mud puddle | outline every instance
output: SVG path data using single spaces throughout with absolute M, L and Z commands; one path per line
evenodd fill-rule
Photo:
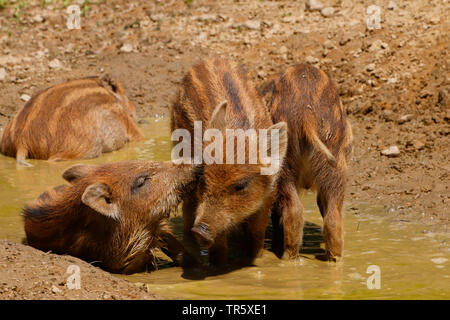
M 165 260 L 159 261 L 159 271 L 118 277 L 134 282 L 146 283 L 151 292 L 168 299 L 372 299 L 450 299 L 450 237 L 448 233 L 433 233 L 425 226 L 411 223 L 370 204 L 360 203 L 358 211 L 346 210 L 345 223 L 345 248 L 343 261 L 337 264 L 321 261 L 315 257 L 323 251 L 323 242 L 320 234 L 321 216 L 315 204 L 315 195 L 309 191 L 301 195 L 307 221 L 301 258 L 296 261 L 280 261 L 271 251 L 265 250 L 263 257 L 257 259 L 254 266 L 239 269 L 222 275 L 207 277 L 202 280 L 191 280 L 183 278 L 181 268 L 174 267 Z M 44 161 L 29 160 L 35 166 L 31 168 L 18 168 L 14 159 L 0 156 L 0 238 L 20 242 L 25 238 L 20 211 L 23 205 L 50 187 L 64 182 L 60 175 L 64 169 L 75 163 L 101 163 L 131 159 L 143 159 L 166 160 L 170 158 L 169 119 L 152 118 L 140 127 L 147 138 L 142 142 L 129 144 L 123 149 L 92 160 L 51 163 Z M 172 222 L 175 232 L 181 236 L 181 217 L 173 217 Z M 378 275 L 380 289 L 369 289 L 371 285 L 376 287 Z M 367 273 L 368 268 L 376 272 Z M 266 247 L 270 250 L 270 240 Z

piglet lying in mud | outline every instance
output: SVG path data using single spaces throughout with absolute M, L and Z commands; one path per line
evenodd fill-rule
M 135 113 L 135 108 L 127 98 L 122 84 L 116 79 L 104 74 L 101 78 L 93 77 L 75 80 L 53 86 L 43 90 L 34 95 L 7 125 L 4 131 L 0 146 L 1 153 L 16 158 L 19 164 L 28 165 L 26 158 L 49 160 L 62 160 L 98 157 L 101 153 L 114 151 L 123 147 L 126 142 L 143 138 L 134 121 Z
M 43 193 L 33 202 L 27 205 L 23 210 L 27 240 L 28 244 L 40 250 L 75 256 L 89 262 L 97 262 L 100 267 L 111 272 L 128 274 L 152 269 L 154 262 L 153 250 L 160 247 L 176 264 L 181 265 L 183 257 L 183 248 L 172 233 L 167 223 L 171 209 L 176 207 L 184 193 L 189 191 L 196 178 L 198 170 L 194 166 L 176 165 L 170 162 L 136 161 L 125 161 L 103 165 L 75 165 L 64 171 L 63 177 L 69 184 L 58 186 Z
M 302 240 L 304 223 L 303 208 L 298 196 L 297 189 L 305 189 L 314 188 L 318 190 L 317 202 L 324 221 L 323 232 L 328 260 L 335 260 L 342 256 L 343 244 L 343 207 L 347 166 L 346 161 L 352 147 L 352 131 L 339 97 L 335 84 L 324 72 L 306 64 L 289 67 L 285 72 L 270 79 L 259 89 L 260 95 L 266 99 L 273 122 L 284 121 L 288 124 L 288 147 L 287 154 L 277 186 L 277 195 L 272 210 L 273 234 L 273 244 L 276 253 L 280 256 L 287 255 L 290 259 L 298 256 Z

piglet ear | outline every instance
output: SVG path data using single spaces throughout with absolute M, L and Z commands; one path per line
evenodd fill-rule
M 224 100 L 216 106 L 211 116 L 210 122 L 209 124 L 209 128 L 222 129 L 226 128 L 226 112 L 227 104 L 228 104 L 226 100 Z
M 105 73 L 99 77 L 99 84 L 103 87 L 110 90 L 115 93 L 121 96 L 125 95 L 125 91 L 123 86 L 121 82 L 116 78 L 112 76 L 109 74 Z
M 62 176 L 66 181 L 71 182 L 86 175 L 92 171 L 95 167 L 94 165 L 90 165 L 78 164 L 79 165 L 74 165 L 70 167 L 63 172 Z
M 87 187 L 84 192 L 81 199 L 83 203 L 101 214 L 116 220 L 120 220 L 120 214 L 118 205 L 111 200 L 111 193 L 108 186 L 104 184 L 92 184 Z

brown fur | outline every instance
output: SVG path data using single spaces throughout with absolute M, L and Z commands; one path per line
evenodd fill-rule
M 226 264 L 228 251 L 227 236 L 234 227 L 245 222 L 247 226 L 247 240 L 245 244 L 248 248 L 247 260 L 251 262 L 262 253 L 265 232 L 273 196 L 273 189 L 277 174 L 269 176 L 259 174 L 262 166 L 258 158 L 258 164 L 212 164 L 204 166 L 204 173 L 197 187 L 197 194 L 184 200 L 183 211 L 186 243 L 198 253 L 193 234 L 198 243 L 208 246 L 211 265 L 222 267 Z M 225 128 L 260 129 L 267 129 L 273 126 L 270 116 L 252 83 L 243 68 L 228 60 L 215 59 L 201 62 L 192 67 L 183 79 L 178 95 L 172 106 L 172 129 L 184 128 L 190 131 L 193 138 L 194 121 L 202 121 L 204 129 L 211 128 L 219 129 L 225 138 Z M 284 157 L 287 140 L 286 125 L 282 123 L 277 126 L 280 130 L 280 143 L 281 157 Z M 248 160 L 248 148 L 234 153 L 245 152 Z M 222 106 L 223 101 L 227 102 L 227 106 Z M 224 147 L 224 159 L 226 151 Z
M 260 87 L 259 92 L 266 99 L 273 121 L 287 121 L 289 130 L 287 156 L 278 182 L 277 195 L 272 214 L 274 229 L 274 242 L 275 250 L 280 257 L 285 253 L 292 258 L 297 258 L 301 244 L 304 224 L 303 209 L 297 193 L 299 189 L 318 188 L 317 202 L 324 220 L 323 230 L 328 259 L 334 260 L 342 255 L 343 245 L 343 213 L 342 208 L 346 183 L 347 157 L 351 150 L 352 136 L 351 127 L 341 103 L 335 83 L 323 72 L 305 63 L 288 68 L 285 72 L 270 79 Z
M 62 160 L 98 157 L 101 153 L 116 150 L 122 147 L 127 141 L 138 140 L 143 137 L 134 122 L 135 108 L 125 95 L 124 89 L 120 81 L 105 75 L 99 78 L 91 77 L 62 83 L 43 90 L 34 95 L 8 124 L 4 131 L 0 146 L 0 151 L 7 156 L 16 157 L 18 162 L 25 165 L 29 165 L 25 160 L 26 158 L 56 160 Z
M 65 171 L 63 176 L 69 183 L 49 190 L 23 209 L 23 213 L 28 244 L 43 251 L 52 251 L 59 254 L 69 254 L 90 262 L 96 262 L 107 271 L 126 274 L 152 269 L 154 261 L 152 251 L 156 248 L 162 248 L 177 264 L 181 263 L 183 247 L 173 235 L 167 223 L 170 211 L 181 201 L 182 193 L 190 190 L 196 174 L 191 166 L 183 165 L 177 166 L 170 162 L 161 163 L 150 161 L 124 161 L 103 165 L 75 165 Z M 107 192 L 99 196 L 88 191 L 100 186 Z

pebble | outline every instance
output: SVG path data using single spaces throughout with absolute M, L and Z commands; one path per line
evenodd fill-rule
M 400 155 L 400 151 L 398 147 L 394 145 L 395 146 L 390 146 L 390 147 L 381 151 L 381 154 L 388 157 L 396 157 Z
M 386 110 L 388 109 L 384 110 L 383 109 L 382 116 L 382 117 L 386 122 L 393 121 L 392 115 L 393 117 L 393 112 L 390 110 Z
M 397 7 L 396 3 L 394 1 L 390 1 L 388 4 L 387 8 L 389 9 L 387 10 L 395 10 Z
M 440 18 L 439 16 L 435 16 L 433 17 L 429 20 L 430 25 L 431 24 L 432 25 L 436 25 L 440 23 Z
M 413 119 L 413 114 L 406 114 L 399 118 L 397 122 L 399 123 L 397 124 L 402 124 L 406 122 L 408 122 Z
M 36 22 L 40 23 L 44 21 L 44 18 L 40 15 L 38 14 L 33 17 L 33 21 Z
M 218 21 L 219 19 L 219 15 L 215 14 L 203 14 L 201 15 L 194 18 L 194 19 L 198 21 L 208 22 L 209 21 Z
M 150 18 L 153 22 L 157 22 L 164 19 L 164 14 L 152 14 L 150 17 Z
M 30 96 L 26 94 L 22 94 L 20 98 L 22 100 L 26 102 L 30 100 L 31 98 Z
M 386 43 L 378 39 L 371 44 L 369 48 L 369 52 L 372 52 L 377 51 L 381 49 L 388 49 L 389 47 L 390 46 Z
M 286 46 L 282 46 L 280 49 L 280 54 L 285 54 L 289 51 L 288 50 Z
M 309 64 L 315 64 L 319 62 L 319 59 L 315 57 L 309 56 L 308 55 L 305 59 L 305 61 Z
M 246 22 L 245 22 L 244 26 L 249 29 L 252 30 L 259 30 L 261 27 L 261 22 L 257 20 L 250 20 Z
M 7 73 L 5 69 L 6 68 L 0 68 L 0 81 L 2 81 L 6 79 Z
M 128 44 L 124 44 L 120 49 L 120 51 L 127 53 L 129 53 L 133 51 L 133 49 L 132 45 L 127 43 Z
M 323 5 L 320 1 L 316 0 L 307 0 L 306 3 L 306 9 L 310 11 L 315 11 L 323 9 L 324 6 Z
M 326 49 L 334 49 L 335 47 L 334 43 L 331 40 L 327 39 L 323 44 Z
M 327 8 L 323 8 L 321 11 L 322 16 L 326 17 L 330 17 L 334 15 L 335 11 L 334 8 L 330 7 L 325 7 Z
M 375 69 L 375 65 L 376 64 L 373 63 L 369 64 L 365 67 L 366 71 L 370 71 L 369 72 L 374 70 Z
M 425 148 L 425 143 L 423 141 L 415 139 L 415 140 L 409 142 L 408 145 L 412 146 L 415 150 L 423 150 L 421 149 Z
M 62 66 L 62 62 L 61 64 L 60 60 L 55 58 L 51 62 L 50 60 L 49 67 L 52 69 L 60 69 Z
M 53 285 L 51 289 L 52 292 L 56 294 L 62 292 L 62 290 L 57 287 L 54 285 Z

